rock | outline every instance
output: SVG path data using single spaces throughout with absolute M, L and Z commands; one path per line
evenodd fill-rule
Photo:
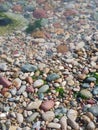
M 87 124 L 92 121 L 90 119 L 88 116 L 84 115 L 82 117 L 83 121 Z
M 18 122 L 19 123 L 23 123 L 23 115 L 19 113 L 16 113 L 16 118 Z
M 36 100 L 36 101 L 29 103 L 26 109 L 29 110 L 35 109 L 39 109 L 40 106 L 42 102 L 41 100 Z
M 61 77 L 57 74 L 55 73 L 51 73 L 53 74 L 48 75 L 46 79 L 48 81 L 53 81 Z
M 12 11 L 18 12 L 22 12 L 22 6 L 20 5 L 14 5 L 12 9 L 14 10 Z
M 73 16 L 78 14 L 78 11 L 74 9 L 67 9 L 64 13 L 63 15 L 67 17 L 69 16 Z
M 68 49 L 66 45 L 59 45 L 57 48 L 57 52 L 60 53 L 65 54 L 68 50 Z
M 39 79 L 34 82 L 34 87 L 39 87 L 43 85 L 44 83 L 45 82 L 41 79 Z
M 61 127 L 62 126 L 58 123 L 54 123 L 52 122 L 48 124 L 47 127 L 49 128 L 60 129 Z
M 95 96 L 96 95 L 98 94 L 98 86 L 95 86 L 92 92 Z
M 44 93 L 45 92 L 49 89 L 49 85 L 44 85 L 40 88 L 39 88 L 38 92 L 40 93 Z
M 4 86 L 2 87 L 8 87 L 12 85 L 12 83 L 5 77 L 0 77 L 0 84 Z
M 94 123 L 93 122 L 89 122 L 87 126 L 87 130 L 95 130 L 95 126 L 96 127 Z
M 32 12 L 34 9 L 33 5 L 26 5 L 24 9 L 25 11 Z
M 33 113 L 35 114 L 30 115 L 27 119 L 28 122 L 32 122 L 38 117 L 39 113 L 37 112 Z
M 38 19 L 43 18 L 47 18 L 47 16 L 46 11 L 40 8 L 41 9 L 38 9 L 34 10 L 33 15 L 33 17 Z
M 46 121 L 50 122 L 54 119 L 55 115 L 53 111 L 49 111 L 42 113 L 42 118 Z
M 83 87 L 81 88 L 89 88 L 91 86 L 87 83 L 83 83 L 81 86 Z
M 69 111 L 68 109 L 67 116 L 67 117 L 74 120 L 75 121 L 77 117 L 78 113 L 76 110 L 70 109 Z
M 83 89 L 80 91 L 81 97 L 89 99 L 92 98 L 92 93 L 86 89 Z
M 16 130 L 18 126 L 10 126 L 9 130 Z
M 32 77 L 28 76 L 26 79 L 26 81 L 30 84 L 34 83 L 33 82 L 33 81 Z
M 95 116 L 98 116 L 98 105 L 93 105 L 95 106 L 91 106 L 88 110 L 90 112 Z
M 60 120 L 61 128 L 63 130 L 67 130 L 67 119 L 64 115 Z
M 33 128 L 40 130 L 40 127 L 41 123 L 42 122 L 38 121 L 37 122 L 33 124 Z
M 25 72 L 35 72 L 37 70 L 37 66 L 27 63 L 28 64 L 24 64 L 21 68 L 22 71 Z
M 21 93 L 25 92 L 26 88 L 26 85 L 21 85 L 21 86 L 17 92 L 18 95 L 23 94 Z
M 79 130 L 80 129 L 78 124 L 72 119 L 68 118 L 68 122 L 69 126 L 70 126 L 75 130 Z
M 45 111 L 47 111 L 54 107 L 54 101 L 52 100 L 47 100 L 49 101 L 44 101 L 41 105 L 41 109 Z
M 2 71 L 6 71 L 7 70 L 7 66 L 6 63 L 0 63 L 0 70 Z
M 18 89 L 20 88 L 22 81 L 18 78 L 17 78 L 13 80 L 12 84 Z
M 32 31 L 32 36 L 35 38 L 45 38 L 45 35 L 43 31 L 38 30 L 33 32 Z
M 85 80 L 88 82 L 96 82 L 96 78 L 94 77 L 89 77 Z

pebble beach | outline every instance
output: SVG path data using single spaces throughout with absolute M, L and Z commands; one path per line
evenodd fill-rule
M 98 130 L 98 0 L 0 0 L 0 130 Z

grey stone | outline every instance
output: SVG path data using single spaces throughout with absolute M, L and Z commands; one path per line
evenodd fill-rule
M 40 93 L 44 93 L 45 92 L 49 89 L 49 85 L 44 85 L 40 88 L 39 88 L 38 92 Z
M 83 83 L 81 86 L 84 88 L 89 88 L 91 86 L 87 83 Z
M 80 93 L 83 98 L 87 98 L 88 99 L 92 98 L 92 93 L 86 89 L 82 89 L 80 92 Z
M 97 95 L 98 93 L 98 86 L 95 86 L 92 92 L 93 92 L 94 95 Z
M 74 120 L 75 121 L 77 117 L 78 113 L 76 110 L 70 109 L 69 111 L 68 109 L 67 116 L 67 117 Z
M 7 70 L 7 66 L 6 63 L 0 63 L 0 70 L 2 71 L 6 71 Z
M 96 78 L 94 77 L 88 77 L 86 80 L 86 81 L 91 82 L 95 82 L 96 80 Z
M 35 114 L 30 115 L 27 119 L 28 122 L 32 122 L 38 117 L 39 113 L 37 112 L 33 113 Z
M 61 123 L 62 130 L 67 130 L 67 117 L 63 116 L 60 120 L 60 125 Z
M 89 122 L 87 126 L 87 130 L 95 130 L 95 126 L 96 127 L 94 123 L 92 122 L 93 121 Z
M 75 130 L 79 130 L 80 129 L 78 123 L 77 123 L 72 119 L 68 118 L 68 122 L 69 126 L 70 126 Z
M 51 73 L 53 74 L 48 75 L 46 79 L 48 81 L 53 81 L 61 77 L 57 74 L 55 73 Z
M 26 89 L 26 85 L 22 85 L 18 91 L 17 92 L 18 95 L 22 94 Z
M 61 127 L 62 126 L 58 123 L 51 122 L 46 126 L 49 128 L 60 129 Z
M 43 85 L 44 83 L 45 82 L 41 79 L 39 79 L 34 82 L 34 87 L 39 87 Z
M 54 112 L 52 111 L 48 111 L 43 113 L 42 112 L 42 117 L 44 120 L 49 122 L 53 120 L 55 116 Z
M 19 113 L 16 113 L 16 118 L 18 122 L 19 123 L 23 123 L 23 115 Z
M 93 105 L 95 106 L 91 106 L 88 110 L 90 112 L 95 116 L 98 116 L 98 105 Z
M 24 64 L 21 69 L 23 72 L 35 72 L 37 70 L 37 66 L 27 63 L 28 64 Z

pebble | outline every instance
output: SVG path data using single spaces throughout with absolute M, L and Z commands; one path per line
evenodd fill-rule
M 88 82 L 96 82 L 96 78 L 94 77 L 89 77 L 85 80 Z
M 98 86 L 95 86 L 93 90 L 92 91 L 93 94 L 96 95 L 98 94 Z
M 26 108 L 27 110 L 38 109 L 39 109 L 40 106 L 42 102 L 41 100 L 37 100 L 33 102 L 30 102 Z
M 20 88 L 22 81 L 18 78 L 17 78 L 13 80 L 12 84 L 18 89 Z
M 11 86 L 12 83 L 5 77 L 0 76 L 0 84 L 4 86 L 2 87 L 7 87 Z
M 7 71 L 8 66 L 7 65 L 6 63 L 0 63 L 0 70 L 3 71 Z
M 60 129 L 61 127 L 62 126 L 58 123 L 55 123 L 51 122 L 46 126 L 49 128 L 50 128 L 54 129 L 52 128 L 56 129 Z
M 81 86 L 83 87 L 81 88 L 89 88 L 91 86 L 87 83 L 83 83 Z
M 68 109 L 67 116 L 67 117 L 74 120 L 75 121 L 77 117 L 78 113 L 76 110 L 70 109 L 69 111 Z
M 21 93 L 25 92 L 26 88 L 26 85 L 21 85 L 21 86 L 17 92 L 18 95 L 23 94 Z
M 90 112 L 95 116 L 98 116 L 98 105 L 93 105 L 95 106 L 91 106 L 88 110 Z
M 35 81 L 33 85 L 35 86 L 33 87 L 39 87 L 43 85 L 44 83 L 45 82 L 41 79 L 39 79 Z
M 92 97 L 92 93 L 86 89 L 82 89 L 80 92 L 81 96 L 85 97 L 83 98 L 91 99 Z
M 96 127 L 94 123 L 93 122 L 89 122 L 87 126 L 87 130 L 95 130 L 95 126 Z
M 60 122 L 62 130 L 67 130 L 67 119 L 64 115 L 60 120 Z
M 46 121 L 50 122 L 54 119 L 55 115 L 53 111 L 49 111 L 42 113 L 42 118 Z
M 55 73 L 51 73 L 53 74 L 48 75 L 46 79 L 46 80 L 50 82 L 60 78 L 61 77 L 57 74 Z
M 9 130 L 16 130 L 17 128 L 17 126 L 10 126 Z
M 34 9 L 33 16 L 33 17 L 38 19 L 42 18 L 46 18 L 47 16 L 46 11 L 40 8 L 35 10 Z
M 23 123 L 23 121 L 24 119 L 22 114 L 18 113 L 16 113 L 16 118 L 18 122 L 19 123 Z
M 40 88 L 39 88 L 38 92 L 40 93 L 44 93 L 45 92 L 49 89 L 49 85 L 45 85 L 43 86 Z
M 40 113 L 36 112 L 34 113 L 28 117 L 27 116 L 27 120 L 28 122 L 32 122 L 40 115 L 38 114 Z
M 37 70 L 37 66 L 27 63 L 28 64 L 24 64 L 21 68 L 22 71 L 25 72 L 35 72 Z
M 54 106 L 54 101 L 52 100 L 49 100 L 42 102 L 41 106 L 40 106 L 42 110 L 47 111 L 53 108 Z

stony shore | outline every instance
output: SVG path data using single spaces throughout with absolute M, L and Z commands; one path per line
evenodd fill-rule
M 98 1 L 96 0 L 21 0 L 0 0 L 0 12 L 17 14 L 24 17 L 28 21 L 33 24 L 32 29 L 29 34 L 25 32 L 25 27 L 17 28 L 12 31 L 8 30 L 3 36 L 0 32 L 0 130 L 98 130 Z

